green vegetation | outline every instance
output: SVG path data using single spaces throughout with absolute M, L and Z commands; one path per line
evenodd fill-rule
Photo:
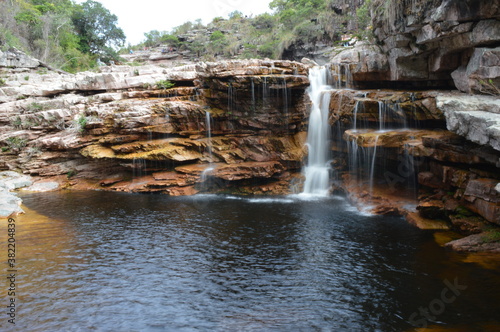
M 27 144 L 27 140 L 23 138 L 17 137 L 10 137 L 8 138 L 7 138 L 6 142 L 10 150 L 14 151 L 18 151 L 25 147 Z
M 357 29 L 358 37 L 363 38 L 370 38 L 371 30 L 371 22 L 370 9 L 372 5 L 372 0 L 366 0 L 365 3 L 356 10 L 357 25 Z
M 87 117 L 85 115 L 81 114 L 79 118 L 76 121 L 79 134 L 84 132 L 87 125 L 88 121 Z
M 122 30 L 116 26 L 118 20 L 117 16 L 112 14 L 97 1 L 88 0 L 80 6 L 77 7 L 72 16 L 72 21 L 79 38 L 78 43 L 78 50 L 85 54 L 91 54 L 99 57 L 101 61 L 107 62 L 111 61 L 115 61 L 119 59 L 118 54 L 114 49 L 123 46 L 126 38 Z
M 270 8 L 274 10 L 273 14 L 266 13 L 250 18 L 245 17 L 241 12 L 236 11 L 230 14 L 228 18 L 216 17 L 205 27 L 200 21 L 192 22 L 187 22 L 169 32 L 155 30 L 145 33 L 145 41 L 138 45 L 124 49 L 128 52 L 131 48 L 137 50 L 147 47 L 163 47 L 167 50 L 187 51 L 203 60 L 213 60 L 218 57 L 229 58 L 274 58 L 278 59 L 286 57 L 287 50 L 301 45 L 323 43 L 331 45 L 337 44 L 345 34 L 352 34 L 362 38 L 367 38 L 370 34 L 371 13 L 372 0 L 360 1 L 358 8 L 351 3 L 349 7 L 345 1 L 335 0 L 275 0 L 270 3 Z
M 11 0 L 7 1 L 0 1 L 0 48 L 6 50 L 15 47 L 38 59 L 55 67 L 71 72 L 88 69 L 96 66 L 96 62 L 99 57 L 102 61 L 117 60 L 118 55 L 115 49 L 122 46 L 125 39 L 123 31 L 116 26 L 117 17 L 112 14 L 99 3 L 91 0 L 78 4 L 71 0 Z
M 483 234 L 483 241 L 487 243 L 498 242 L 500 241 L 500 229 L 497 227 L 496 227 L 485 231 Z
M 500 95 L 500 89 L 498 84 L 491 79 L 486 80 L 488 81 L 483 80 L 479 80 L 479 91 L 480 91 L 485 94 L 489 94 L 495 96 L 496 96 Z M 1 86 L 1 81 L 0 84 Z
M 29 113 L 34 113 L 45 110 L 45 107 L 41 104 L 34 102 L 30 104 L 27 107 L 26 111 Z
M 69 179 L 77 175 L 78 171 L 75 169 L 71 169 L 69 172 L 68 170 L 67 177 Z
M 387 0 L 362 0 L 356 1 L 334 0 L 273 0 L 270 4 L 273 14 L 266 13 L 251 18 L 238 11 L 234 11 L 226 18 L 216 17 L 206 27 L 200 20 L 185 23 L 168 32 L 155 30 L 144 34 L 145 39 L 141 44 L 120 49 L 120 53 L 147 47 L 162 47 L 165 52 L 183 52 L 204 60 L 213 60 L 217 58 L 292 58 L 295 50 L 305 47 L 313 48 L 318 44 L 334 45 L 340 43 L 344 35 L 355 35 L 359 38 L 368 38 L 371 32 L 371 14 L 391 10 Z M 112 61 L 119 62 L 120 58 L 117 50 L 125 43 L 125 35 L 117 25 L 117 17 L 96 1 L 88 0 L 78 5 L 74 0 L 9 0 L 0 2 L 0 49 L 6 50 L 15 47 L 52 66 L 70 72 L 74 72 L 96 68 L 98 60 L 108 63 Z M 1 79 L 0 85 L 5 84 Z
M 162 80 L 157 82 L 156 81 L 155 85 L 157 89 L 169 89 L 175 86 L 176 85 L 168 80 Z

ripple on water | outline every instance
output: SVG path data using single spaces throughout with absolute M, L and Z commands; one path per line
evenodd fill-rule
M 499 307 L 497 294 L 500 287 L 493 270 L 483 270 L 472 264 L 464 264 L 435 244 L 431 233 L 420 231 L 408 225 L 399 218 L 383 216 L 366 216 L 354 210 L 341 198 L 306 198 L 301 197 L 259 198 L 205 195 L 196 197 L 172 198 L 161 196 L 102 193 L 46 193 L 42 195 L 25 195 L 24 200 L 28 207 L 48 214 L 48 219 L 30 213 L 19 219 L 20 256 L 23 272 L 19 282 L 21 291 L 19 296 L 25 330 L 42 331 L 71 330 L 124 331 L 261 330 L 322 330 L 399 331 L 411 329 L 407 318 L 421 306 L 425 306 L 442 291 L 442 279 L 457 277 L 472 286 L 438 318 L 444 325 L 464 324 L 473 328 L 478 321 L 495 321 Z

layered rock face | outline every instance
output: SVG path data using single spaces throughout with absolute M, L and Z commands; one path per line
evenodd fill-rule
M 371 13 L 375 43 L 341 53 L 334 59 L 333 63 L 342 63 L 349 68 L 358 87 L 370 87 L 445 88 L 455 88 L 468 93 L 478 93 L 499 94 L 500 74 L 499 60 L 500 44 L 500 7 L 497 2 L 486 0 L 413 0 L 391 1 L 373 0 Z
M 419 92 L 358 90 L 333 90 L 330 104 L 332 132 L 333 165 L 337 175 L 336 185 L 361 206 L 377 213 L 395 213 L 408 215 L 416 223 L 422 222 L 421 218 L 450 220 L 468 210 L 478 214 L 488 222 L 500 224 L 500 192 L 496 188 L 500 180 L 500 151 L 495 144 L 499 134 L 476 128 L 478 132 L 471 132 L 470 140 L 447 130 L 453 123 L 446 115 L 449 111 L 449 100 L 458 101 L 463 100 L 463 108 L 454 107 L 453 113 L 470 112 L 473 116 L 474 111 L 467 108 L 467 97 L 459 93 L 432 91 Z M 496 99 L 475 96 L 470 102 L 481 100 L 486 105 L 495 106 Z M 464 131 L 475 126 L 471 120 L 459 126 Z M 479 136 L 474 144 L 474 134 Z M 443 225 L 433 225 L 439 228 Z
M 328 64 L 332 73 L 331 84 L 337 88 L 370 88 L 393 87 L 400 91 L 362 90 L 333 90 L 330 106 L 330 122 L 332 129 L 333 166 L 336 171 L 335 185 L 362 208 L 378 213 L 397 213 L 406 215 L 409 221 L 423 228 L 452 228 L 466 234 L 480 233 L 500 223 L 500 114 L 498 101 L 500 70 L 498 51 L 500 45 L 499 6 L 495 2 L 438 0 L 430 1 L 382 1 L 374 0 L 372 14 L 375 43 L 362 42 L 353 47 L 344 47 Z M 481 245 L 487 240 L 480 236 L 449 245 L 456 250 L 491 250 Z M 464 92 L 441 90 L 423 90 L 431 88 L 456 88 Z
M 0 140 L 3 149 L 0 168 L 16 170 L 49 180 L 55 178 L 66 186 L 83 189 L 92 188 L 138 192 L 158 192 L 174 195 L 184 195 L 229 188 L 239 192 L 289 194 L 289 181 L 300 168 L 305 152 L 304 145 L 308 102 L 303 92 L 308 85 L 307 69 L 301 62 L 249 60 L 208 63 L 170 68 L 153 66 L 133 67 L 122 66 L 104 67 L 98 72 L 88 72 L 75 75 L 64 75 L 37 68 L 4 69 L 3 78 L 4 86 L 0 87 L 0 122 L 2 129 Z M 174 87 L 168 87 L 167 81 L 174 83 Z
M 187 195 L 203 192 L 218 192 L 287 194 L 301 187 L 300 169 L 307 153 L 305 143 L 310 102 L 306 96 L 308 62 L 252 60 L 203 63 L 166 68 L 152 65 L 139 67 L 120 66 L 102 67 L 100 71 L 66 75 L 49 71 L 34 60 L 12 60 L 16 55 L 5 55 L 0 82 L 1 170 L 17 170 L 76 189 L 95 189 Z M 500 223 L 500 111 L 497 97 L 423 88 L 455 86 L 467 92 L 498 93 L 496 47 L 500 38 L 496 37 L 497 6 L 479 0 L 470 11 L 471 1 L 374 1 L 385 14 L 377 16 L 374 23 L 378 44 L 359 43 L 353 48 L 345 47 L 328 65 L 330 73 L 329 123 L 331 127 L 332 171 L 332 189 L 344 192 L 362 209 L 381 214 L 402 214 L 421 228 L 455 229 L 467 234 L 481 233 Z M 463 245 L 454 243 L 453 248 L 481 249 L 481 236 Z M 368 90 L 390 86 L 405 90 Z

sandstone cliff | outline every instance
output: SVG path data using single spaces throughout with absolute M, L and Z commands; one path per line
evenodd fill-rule
M 305 93 L 309 83 L 307 75 L 311 62 L 256 60 L 226 61 L 169 67 L 150 65 L 101 67 L 99 71 L 70 75 L 49 70 L 37 61 L 17 52 L 0 53 L 0 146 L 0 169 L 19 171 L 33 176 L 39 182 L 55 181 L 65 188 L 161 193 L 171 195 L 189 195 L 201 192 L 229 192 L 247 194 L 287 194 L 300 191 L 302 183 L 301 167 L 307 154 L 305 143 L 310 103 Z M 454 229 L 466 234 L 486 233 L 500 223 L 500 111 L 498 92 L 499 62 L 496 53 L 499 45 L 498 6 L 484 1 L 464 2 L 445 0 L 405 2 L 375 2 L 374 17 L 375 44 L 360 42 L 354 47 L 343 47 L 328 65 L 331 74 L 330 81 L 329 123 L 331 127 L 332 171 L 332 190 L 342 191 L 362 209 L 381 214 L 400 214 L 421 228 Z M 449 245 L 458 250 L 482 250 L 484 237 L 478 236 Z M 398 90 L 369 89 L 393 86 Z
M 490 1 L 418 0 L 390 1 L 373 0 L 371 8 L 374 39 L 372 43 L 360 42 L 353 47 L 338 48 L 338 53 L 329 64 L 332 74 L 332 84 L 339 88 L 394 88 L 399 91 L 361 90 L 339 90 L 332 93 L 330 123 L 333 129 L 334 167 L 337 171 L 336 186 L 346 193 L 360 206 L 379 213 L 404 213 L 410 221 L 424 228 L 452 228 L 466 234 L 480 233 L 492 225 L 500 223 L 500 145 L 500 116 L 498 96 L 500 92 L 500 45 L 499 4 Z M 455 249 L 471 250 L 482 246 L 478 237 L 473 241 L 453 244 Z M 438 224 L 427 219 L 444 221 Z
M 102 67 L 100 71 L 66 75 L 49 71 L 37 66 L 36 60 L 23 62 L 19 60 L 13 69 L 13 63 L 7 63 L 2 72 L 3 85 L 0 89 L 0 123 L 2 130 L 0 138 L 3 148 L 0 168 L 15 170 L 46 179 L 54 178 L 65 186 L 139 192 L 158 192 L 174 195 L 194 194 L 200 191 L 231 188 L 243 192 L 270 192 L 280 194 L 289 192 L 288 185 L 293 173 L 299 172 L 305 152 L 304 145 L 308 102 L 303 95 L 308 83 L 306 66 L 297 62 L 256 60 L 207 63 L 170 68 L 154 66 L 133 67 L 123 66 Z

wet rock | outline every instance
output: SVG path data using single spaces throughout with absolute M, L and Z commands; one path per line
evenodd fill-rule
M 469 197 L 473 197 L 480 198 L 487 201 L 495 203 L 500 203 L 500 194 L 494 189 L 498 185 L 498 181 L 493 179 L 479 178 L 481 179 L 477 179 L 471 180 L 468 183 L 464 194 L 466 198 Z
M 48 181 L 45 181 L 41 182 L 37 182 L 30 186 L 26 188 L 23 189 L 27 191 L 38 192 L 43 192 L 52 191 L 56 190 L 60 188 L 60 184 L 57 182 Z
M 8 218 L 14 215 L 16 215 L 24 212 L 21 207 L 22 201 L 19 197 L 4 191 L 0 191 L 0 218 Z
M 454 228 L 458 230 L 462 234 L 468 235 L 481 233 L 485 228 L 485 223 L 484 219 L 477 217 L 469 216 L 455 215 L 451 215 L 450 220 Z
M 432 201 L 428 201 L 420 202 L 417 208 L 417 209 L 422 217 L 426 218 L 431 219 L 439 219 L 443 220 L 447 219 L 444 209 L 444 203 L 440 200 L 430 200 Z
M 450 230 L 450 225 L 446 221 L 433 219 L 429 219 L 424 217 L 419 213 L 411 212 L 405 215 L 406 220 L 411 224 L 421 229 L 426 230 Z
M 366 130 L 347 130 L 344 134 L 344 139 L 349 142 L 352 141 L 361 147 L 375 147 L 375 146 L 383 148 L 400 148 L 410 143 L 415 143 L 420 140 L 425 136 L 432 135 L 434 132 L 430 130 L 409 130 L 405 129 L 399 130 L 382 131 L 365 129 Z
M 216 167 L 212 172 L 213 176 L 229 181 L 236 181 L 245 179 L 258 178 L 269 178 L 276 174 L 284 171 L 283 166 L 278 162 L 274 162 L 248 162 L 240 163 L 229 165 L 225 165 Z
M 491 241 L 487 233 L 481 233 L 472 235 L 456 240 L 450 242 L 445 244 L 445 247 L 449 248 L 455 251 L 462 252 L 485 252 L 500 253 L 500 241 Z
M 22 200 L 10 191 L 29 186 L 33 183 L 32 182 L 31 177 L 24 175 L 11 171 L 0 172 L 0 218 L 6 218 L 20 213 L 24 213 L 21 207 Z

